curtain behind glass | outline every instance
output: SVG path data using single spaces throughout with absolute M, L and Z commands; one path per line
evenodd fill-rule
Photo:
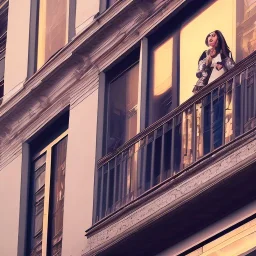
M 63 226 L 64 199 L 65 185 L 66 158 L 67 144 L 67 137 L 66 137 L 53 147 L 53 161 L 52 170 L 51 193 L 51 208 L 49 218 L 51 227 L 50 225 L 49 232 L 50 232 L 49 237 L 51 245 L 50 248 L 51 252 L 50 255 L 61 255 L 62 238 Z

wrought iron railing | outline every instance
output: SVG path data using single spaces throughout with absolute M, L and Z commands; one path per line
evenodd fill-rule
M 256 126 L 256 52 L 240 63 L 213 83 L 207 86 L 202 90 L 176 109 L 140 133 L 121 147 L 116 151 L 104 157 L 98 162 L 97 178 L 95 222 L 118 210 L 137 198 L 150 189 L 169 178 L 173 178 L 185 168 L 222 146 L 229 143 L 237 137 Z

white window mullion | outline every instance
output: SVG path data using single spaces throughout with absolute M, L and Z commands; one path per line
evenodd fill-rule
M 50 197 L 50 191 L 51 175 L 51 171 L 52 153 L 52 149 L 51 146 L 48 150 L 47 148 L 46 162 L 45 181 L 45 189 L 44 208 L 43 224 L 43 228 L 42 247 L 42 256 L 47 256 L 47 244 L 48 230 L 49 224 L 48 226 L 49 217 Z

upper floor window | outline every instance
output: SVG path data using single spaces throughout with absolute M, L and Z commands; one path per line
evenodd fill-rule
M 107 153 L 115 149 L 136 135 L 138 131 L 138 114 L 137 116 L 138 108 L 138 94 L 139 72 L 139 52 L 137 51 L 131 55 L 127 57 L 126 61 L 119 64 L 107 73 L 107 79 L 106 98 L 107 102 L 106 117 L 106 143 Z
M 68 21 L 68 0 L 40 0 L 39 5 L 38 29 L 37 52 L 37 70 L 55 53 L 65 45 L 68 41 L 68 25 L 67 27 Z
M 103 12 L 111 6 L 116 2 L 119 0 L 100 0 L 100 12 Z
M 107 0 L 107 8 L 108 8 L 116 2 L 118 1 L 116 0 Z
M 190 19 L 183 23 L 180 32 L 180 96 L 179 100 L 181 104 L 193 95 L 192 91 L 197 79 L 195 75 L 199 59 L 203 51 L 207 49 L 205 42 L 206 37 L 211 31 L 220 30 L 224 36 L 229 47 L 233 57 L 236 62 L 240 61 L 256 50 L 256 26 L 255 22 L 256 16 L 256 0 L 230 0 L 228 1 L 214 1 L 201 11 L 197 13 Z M 219 17 L 225 17 L 225 22 L 221 19 L 213 19 L 216 15 Z
M 8 13 L 8 5 L 9 1 L 7 0 L 0 3 L 0 98 L 3 97 L 4 91 L 4 81 L 5 63 L 5 57 L 6 47 L 7 31 Z M 1 105 L 1 101 L 0 103 Z

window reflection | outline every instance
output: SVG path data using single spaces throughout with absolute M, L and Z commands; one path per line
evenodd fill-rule
M 256 230 L 255 219 L 237 228 L 214 240 L 195 251 L 185 255 L 190 256 L 196 255 L 201 256 L 215 256 L 219 255 L 232 256 L 236 255 L 237 256 L 251 256 L 255 255 L 256 251 L 256 247 L 255 243 L 256 239 Z
M 222 32 L 233 55 L 235 55 L 235 41 L 234 37 L 235 33 L 235 15 L 236 5 L 235 0 L 227 0 L 225 1 L 216 1 L 207 8 L 198 14 L 185 24 L 182 27 L 180 35 L 180 103 L 182 103 L 192 96 L 193 87 L 196 83 L 197 79 L 195 75 L 198 64 L 199 58 L 204 50 L 206 50 L 205 41 L 206 35 L 213 31 L 217 29 Z M 221 18 L 216 17 L 225 17 L 225 21 Z M 237 56 L 233 56 L 234 59 Z
M 168 113 L 172 108 L 172 76 L 173 54 L 173 38 L 171 37 L 156 47 L 152 49 L 151 59 L 152 67 L 150 81 L 149 109 L 149 124 L 153 123 Z
M 38 35 L 38 47 L 37 66 L 37 70 L 55 53 L 66 44 L 67 40 L 66 26 L 67 18 L 67 0 L 40 0 L 39 12 Z
M 254 51 L 256 50 L 256 0 L 237 0 L 237 60 L 239 61 L 246 57 Z
M 107 141 L 107 151 L 109 152 L 115 149 L 133 137 L 137 134 L 137 114 L 138 92 L 138 76 L 139 64 L 137 63 L 114 80 L 109 84 L 108 99 L 108 117 L 107 124 L 108 122 Z

